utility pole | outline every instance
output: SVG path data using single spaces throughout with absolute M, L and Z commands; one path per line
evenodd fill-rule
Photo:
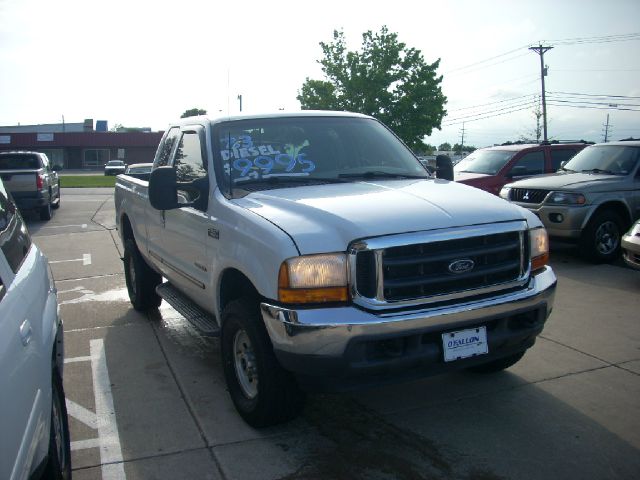
M 239 111 L 242 112 L 242 96 L 240 93 L 237 97 L 237 98 L 239 101 Z
M 609 118 L 609 114 L 607 114 L 607 118 L 606 125 L 604 125 L 605 129 L 604 138 L 604 142 L 607 143 L 608 139 L 609 130 L 611 126 L 610 127 Z
M 548 141 L 547 128 L 547 113 L 546 108 L 545 85 L 545 80 L 544 78 L 547 74 L 547 68 L 544 64 L 544 54 L 548 51 L 554 47 L 550 46 L 544 46 L 540 44 L 536 47 L 529 47 L 529 49 L 539 54 L 540 58 L 541 78 L 542 97 L 543 119 L 543 129 L 544 141 L 547 142 Z
M 465 122 L 463 122 L 461 134 L 461 144 L 460 153 L 461 159 L 464 152 L 464 144 L 465 126 Z

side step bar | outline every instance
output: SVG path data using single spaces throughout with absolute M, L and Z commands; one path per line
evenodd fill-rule
M 220 330 L 214 316 L 207 312 L 175 288 L 167 281 L 156 287 L 156 293 L 161 297 L 197 329 L 204 335 L 216 337 L 220 335 Z

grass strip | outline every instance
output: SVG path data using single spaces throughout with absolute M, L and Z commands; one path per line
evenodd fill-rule
M 115 186 L 116 176 L 94 175 L 65 175 L 60 177 L 60 184 L 61 188 L 80 188 L 113 187 Z

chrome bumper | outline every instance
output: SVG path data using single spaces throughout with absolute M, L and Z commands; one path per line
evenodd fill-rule
M 311 309 L 289 309 L 264 303 L 261 304 L 261 313 L 275 350 L 289 354 L 331 359 L 341 357 L 351 340 L 362 337 L 388 336 L 418 331 L 442 331 L 499 317 L 518 311 L 524 311 L 538 307 L 546 307 L 547 317 L 552 309 L 557 279 L 552 269 L 548 266 L 532 277 L 529 283 L 524 289 L 475 301 L 437 307 L 433 306 L 419 310 L 371 313 L 352 306 L 346 307 Z

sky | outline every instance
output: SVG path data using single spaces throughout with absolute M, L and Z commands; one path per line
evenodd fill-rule
M 480 147 L 531 136 L 535 130 L 534 99 L 541 92 L 540 57 L 526 47 L 541 44 L 555 47 L 543 56 L 548 69 L 546 81 L 549 138 L 561 140 L 580 139 L 602 142 L 609 114 L 609 140 L 640 136 L 640 0 L 511 0 L 333 1 L 311 2 L 271 0 L 232 2 L 185 0 L 175 2 L 136 0 L 0 0 L 0 125 L 37 124 L 82 122 L 85 118 L 107 120 L 110 128 L 116 124 L 162 130 L 189 108 L 203 108 L 213 115 L 239 112 L 238 95 L 242 95 L 243 113 L 301 109 L 296 97 L 306 78 L 322 79 L 320 41 L 331 42 L 333 30 L 343 30 L 350 50 L 360 49 L 363 31 L 379 31 L 384 24 L 406 45 L 420 50 L 428 64 L 440 59 L 439 69 L 448 115 L 425 141 L 436 146 L 444 142 L 461 143 L 464 128 L 464 144 Z

